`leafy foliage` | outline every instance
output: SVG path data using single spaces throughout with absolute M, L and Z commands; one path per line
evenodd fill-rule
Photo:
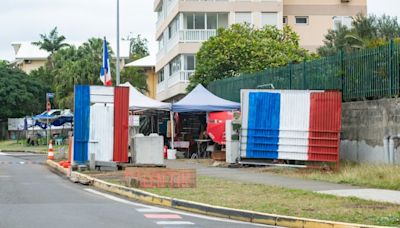
M 378 17 L 371 15 L 367 16 L 360 14 L 355 17 L 352 24 L 352 28 L 348 28 L 344 26 L 340 27 L 336 30 L 329 30 L 325 36 L 324 45 L 318 49 L 318 53 L 322 56 L 328 56 L 336 54 L 342 50 L 346 52 L 350 52 L 361 49 L 368 48 L 372 48 L 384 45 L 390 40 L 400 37 L 400 25 L 396 17 L 392 17 L 385 15 Z
M 45 101 L 45 95 L 46 91 L 43 85 L 26 74 L 20 70 L 7 65 L 5 62 L 0 61 L 0 119 L 20 117 L 22 117 L 25 115 L 29 115 L 40 112 L 44 107 Z
M 139 90 L 140 92 L 145 94 L 148 90 L 147 83 L 147 77 L 144 71 L 141 69 L 134 67 L 126 67 L 128 68 L 124 68 L 121 72 L 121 83 L 129 82 L 131 84 Z
M 190 80 L 189 91 L 199 83 L 206 85 L 212 81 L 219 79 L 237 76 L 244 73 L 251 73 L 263 70 L 267 68 L 283 66 L 293 62 L 300 62 L 314 58 L 306 50 L 299 47 L 299 37 L 290 27 L 286 27 L 282 30 L 272 26 L 267 26 L 261 29 L 256 29 L 248 24 L 235 24 L 226 29 L 222 28 L 218 30 L 218 35 L 204 42 L 200 50 L 197 54 L 197 60 L 196 71 Z
M 133 61 L 144 57 L 149 55 L 148 46 L 148 41 L 146 38 L 142 38 L 140 34 L 139 33 L 136 37 L 131 35 L 128 35 L 125 39 L 130 41 L 130 59 Z
M 58 34 L 57 27 L 56 27 L 52 29 L 48 35 L 44 34 L 40 34 L 41 40 L 41 41 L 33 42 L 31 43 L 40 47 L 40 48 L 49 52 L 52 54 L 63 47 L 68 46 L 68 44 L 63 42 L 67 39 L 62 35 L 60 37 Z

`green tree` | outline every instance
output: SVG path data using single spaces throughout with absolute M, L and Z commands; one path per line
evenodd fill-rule
M 0 119 L 4 119 L 14 117 L 22 117 L 26 115 L 30 115 L 42 112 L 45 106 L 45 94 L 46 92 L 42 84 L 32 78 L 20 70 L 7 65 L 0 61 Z
M 136 35 L 138 36 L 134 36 L 131 34 L 125 38 L 123 39 L 131 41 L 130 42 L 130 60 L 134 61 L 135 60 L 142 58 L 149 55 L 148 46 L 148 41 L 146 38 L 142 38 L 140 34 Z
M 141 93 L 145 93 L 148 91 L 147 82 L 147 77 L 144 71 L 144 70 L 134 67 L 125 67 L 121 72 L 121 82 L 123 83 L 128 82 L 133 86 L 138 89 Z
M 56 53 L 55 52 L 63 47 L 68 46 L 68 44 L 63 42 L 66 40 L 65 36 L 61 35 L 58 34 L 57 27 L 56 27 L 52 29 L 48 35 L 46 34 L 40 34 L 41 41 L 33 42 L 31 43 L 40 47 L 40 49 L 45 50 L 51 53 L 52 54 Z
M 318 53 L 322 56 L 327 56 L 336 54 L 341 51 L 350 52 L 361 49 L 378 47 L 385 44 L 390 40 L 400 37 L 400 26 L 397 17 L 392 17 L 385 15 L 378 17 L 374 15 L 364 16 L 366 15 L 359 14 L 354 19 L 352 23 L 352 28 L 340 27 L 336 30 L 329 30 L 325 36 L 324 45 L 318 49 Z
M 313 58 L 306 50 L 299 47 L 299 38 L 297 34 L 291 30 L 291 28 L 286 26 L 282 31 L 273 26 L 267 26 L 261 29 L 256 29 L 248 24 L 235 24 L 226 29 L 222 28 L 218 30 L 218 34 L 207 41 L 205 41 L 197 54 L 196 64 L 196 72 L 190 79 L 189 91 L 199 83 L 206 85 L 212 81 L 219 79 L 237 76 L 244 73 L 251 73 L 263 70 L 269 67 L 277 67 L 286 65 L 291 62 L 299 62 Z
M 73 46 L 68 48 L 62 49 L 58 51 L 52 56 L 51 60 L 54 64 L 53 74 L 54 78 L 53 88 L 54 88 L 56 95 L 56 100 L 60 108 L 73 108 L 73 93 L 75 84 L 101 85 L 102 84 L 99 77 L 102 62 L 103 40 L 99 38 L 92 38 L 77 48 Z M 110 60 L 111 74 L 114 75 L 114 62 Z M 112 56 L 112 51 L 109 46 L 109 56 Z

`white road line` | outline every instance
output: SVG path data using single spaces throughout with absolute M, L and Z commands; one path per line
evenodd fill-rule
M 8 154 L 0 152 L 0 156 L 7 156 Z
M 159 221 L 157 222 L 156 223 L 156 224 L 161 225 L 194 225 L 194 223 L 187 221 Z
M 204 215 L 194 214 L 192 213 L 179 211 L 175 210 L 165 209 L 157 207 L 145 205 L 146 204 L 136 203 L 116 197 L 109 194 L 103 193 L 89 188 L 85 188 L 84 190 L 91 193 L 102 196 L 111 200 L 113 200 L 122 203 L 135 206 L 142 207 L 141 209 L 148 208 L 146 209 L 151 209 L 166 210 L 171 213 L 173 213 L 187 216 L 214 221 L 230 223 L 241 224 L 250 225 L 260 227 L 270 227 L 270 226 L 245 222 L 226 219 L 222 218 L 212 217 Z
M 10 178 L 11 176 L 4 175 L 0 175 L 0 178 Z

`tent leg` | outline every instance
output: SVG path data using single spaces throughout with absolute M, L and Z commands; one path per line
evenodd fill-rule
M 170 112 L 170 116 L 171 130 L 171 149 L 174 149 L 174 120 L 173 116 L 174 118 L 174 113 L 172 112 Z

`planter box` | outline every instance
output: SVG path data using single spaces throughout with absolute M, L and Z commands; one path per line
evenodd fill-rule
M 225 161 L 226 159 L 226 152 L 224 151 L 216 151 L 212 152 L 212 159 L 218 161 Z

